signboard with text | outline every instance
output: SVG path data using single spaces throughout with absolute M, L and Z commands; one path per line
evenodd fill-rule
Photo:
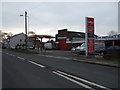
M 86 17 L 86 46 L 87 44 L 86 49 L 87 47 L 86 51 L 87 49 L 86 53 L 94 53 L 94 18 Z

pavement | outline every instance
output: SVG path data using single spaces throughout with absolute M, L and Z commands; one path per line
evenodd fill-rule
M 37 55 L 42 56 L 54 58 L 59 58 L 57 59 L 61 58 L 62 59 L 75 61 L 87 63 L 93 64 L 97 64 L 102 65 L 114 67 L 120 67 L 120 62 L 114 61 L 103 59 L 103 57 L 99 55 L 91 56 L 87 56 L 87 57 L 84 55 L 79 55 L 72 53 L 69 51 L 55 50 L 46 50 L 38 51 L 38 50 L 36 51 L 40 53 Z

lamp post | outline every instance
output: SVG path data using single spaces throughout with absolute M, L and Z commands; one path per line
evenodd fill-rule
M 25 11 L 25 15 L 19 15 L 21 16 L 25 16 L 25 47 L 26 45 L 25 49 L 27 49 L 27 11 Z

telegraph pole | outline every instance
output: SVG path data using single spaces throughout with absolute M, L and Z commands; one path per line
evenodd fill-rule
M 25 49 L 27 49 L 27 11 L 25 11 L 25 45 L 26 45 Z
M 88 56 L 88 33 L 87 28 L 88 30 L 87 23 L 87 16 L 85 19 L 85 30 L 86 28 L 85 33 L 85 46 L 86 50 L 85 53 L 86 51 L 85 55 Z

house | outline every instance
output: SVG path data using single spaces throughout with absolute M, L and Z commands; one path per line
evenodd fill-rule
M 17 34 L 7 39 L 4 44 L 6 44 L 7 48 L 14 48 L 18 45 L 22 45 L 25 44 L 25 34 L 24 33 L 21 33 Z

